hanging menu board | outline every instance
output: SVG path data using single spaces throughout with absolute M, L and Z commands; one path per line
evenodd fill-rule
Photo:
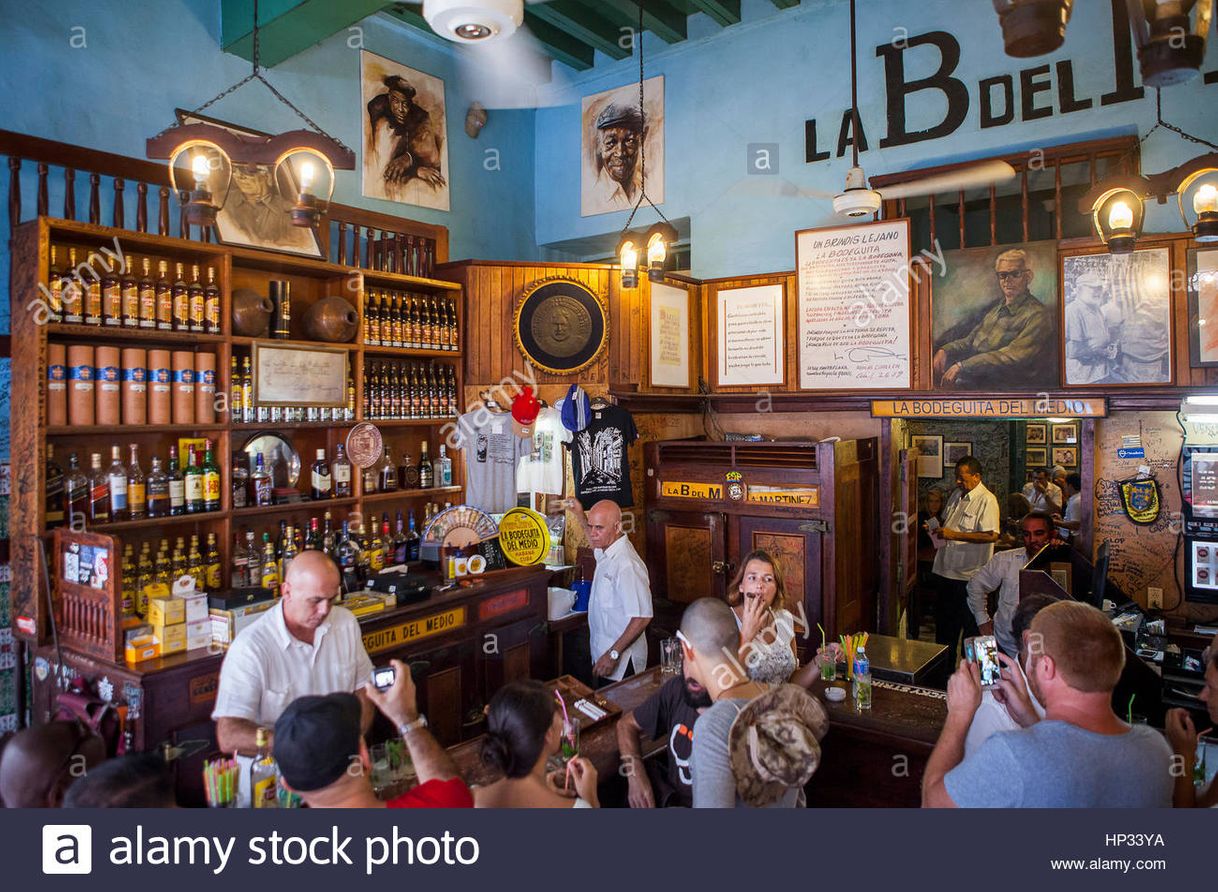
M 800 388 L 816 390 L 839 389 L 863 390 L 907 388 L 911 387 L 910 286 L 909 222 L 900 220 L 796 232 L 799 335 Z

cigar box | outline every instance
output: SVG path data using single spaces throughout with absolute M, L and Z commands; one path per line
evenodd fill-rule
M 153 625 L 153 633 L 158 643 L 160 656 L 166 656 L 185 651 L 187 647 L 186 623 L 182 622 L 172 624 L 160 625 Z
M 185 623 L 186 644 L 186 650 L 194 650 L 207 647 L 212 643 L 212 634 L 210 617 L 206 615 L 201 619 Z
M 150 598 L 148 602 L 148 611 L 147 620 L 153 627 L 168 626 L 185 622 L 185 599 L 174 597 L 166 598 Z
M 203 593 L 197 593 L 180 598 L 184 603 L 184 620 L 187 624 L 200 622 L 207 623 L 209 616 L 209 607 L 207 595 Z

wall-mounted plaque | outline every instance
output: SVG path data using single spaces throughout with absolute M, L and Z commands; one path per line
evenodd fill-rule
M 348 350 L 335 348 L 268 345 L 254 343 L 252 350 L 252 360 L 254 383 L 254 400 L 258 405 L 343 408 L 347 403 Z
M 652 283 L 650 291 L 650 362 L 651 384 L 655 386 L 691 388 L 690 373 L 689 318 L 689 293 L 685 288 L 659 283 Z
M 717 295 L 717 349 L 718 361 L 717 382 L 719 386 L 752 385 L 780 385 L 785 383 L 784 334 L 785 300 L 784 287 L 780 284 L 773 284 L 720 290 Z
M 554 374 L 569 374 L 585 368 L 595 360 L 607 343 L 608 327 L 605 309 L 595 294 L 579 281 L 563 277 L 553 277 L 536 282 L 527 288 L 517 306 L 514 323 L 514 334 L 518 348 L 532 365 Z

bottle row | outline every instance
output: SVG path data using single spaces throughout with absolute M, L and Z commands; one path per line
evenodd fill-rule
M 370 419 L 431 419 L 454 418 L 458 415 L 457 381 L 455 371 L 452 365 L 391 362 L 368 364 L 364 382 L 365 416 Z
M 185 275 L 187 264 L 175 261 L 173 279 L 169 275 L 169 260 L 156 258 L 155 278 L 152 266 L 154 258 L 129 255 L 104 250 L 100 253 L 74 246 L 52 245 L 48 279 L 44 293 L 47 321 L 121 328 L 217 334 L 221 333 L 221 294 L 214 267 L 208 266 L 204 277 L 198 264 L 189 264 L 190 278 Z
M 211 352 L 65 344 L 50 342 L 48 347 L 46 423 L 53 426 L 132 425 L 157 424 L 210 424 L 216 422 L 217 355 Z
M 219 511 L 221 507 L 220 469 L 215 460 L 212 441 L 207 440 L 205 450 L 199 451 L 190 445 L 186 464 L 180 468 L 177 446 L 170 446 L 166 464 L 158 457 L 152 457 L 148 473 L 144 472 L 137 444 L 130 444 L 128 460 L 124 463 L 120 445 L 112 445 L 109 465 L 104 467 L 102 453 L 91 453 L 88 471 L 81 467 L 77 453 L 70 453 L 67 473 L 56 463 L 52 444 L 47 446 L 45 514 L 47 526 L 95 524 Z
M 409 235 L 402 233 L 391 234 L 382 233 L 380 239 L 373 239 L 370 229 L 366 236 L 365 246 L 370 249 L 369 266 L 380 271 L 429 278 L 433 277 L 436 260 L 436 240 L 428 237 Z M 358 260 L 358 249 L 353 244 L 353 254 Z
M 275 488 L 277 467 L 272 467 L 272 460 L 260 452 L 252 453 L 238 452 L 234 454 L 231 482 L 232 492 L 232 507 L 268 506 L 294 501 L 298 498 L 298 491 L 291 487 Z M 334 498 L 348 498 L 352 496 L 353 465 L 346 456 L 342 443 L 335 446 L 335 458 L 330 461 L 324 448 L 316 449 L 316 458 L 309 470 L 309 497 L 316 501 Z M 279 476 L 282 481 L 287 473 L 281 470 Z
M 184 575 L 191 575 L 195 582 L 196 591 L 218 592 L 224 587 L 223 565 L 215 533 L 207 533 L 206 547 L 201 547 L 199 534 L 191 534 L 187 548 L 185 537 L 177 537 L 171 558 L 168 538 L 161 538 L 154 561 L 150 541 L 144 540 L 137 559 L 132 543 L 125 543 L 122 564 L 122 608 L 125 615 L 147 616 L 147 589 L 154 584 L 160 584 L 172 591 L 173 582 Z
M 372 288 L 366 292 L 364 320 L 365 344 L 371 346 L 455 351 L 459 350 L 457 299 L 450 295 L 426 295 Z
M 391 456 L 391 446 L 383 446 L 383 455 L 379 462 L 363 470 L 362 478 L 364 494 L 392 492 L 405 490 L 449 487 L 453 485 L 453 465 L 444 444 L 439 445 L 439 453 L 433 460 L 430 456 L 428 442 L 423 440 L 418 463 L 414 463 L 409 453 L 403 452 L 401 464 L 395 464 Z
M 247 355 L 240 359 L 235 354 L 232 358 L 230 373 L 231 391 L 229 409 L 233 423 L 338 423 L 354 421 L 356 414 L 356 403 L 354 378 L 348 374 L 346 389 L 346 404 L 341 407 L 328 407 L 272 406 L 260 405 L 255 398 L 254 382 L 251 365 L 251 358 Z

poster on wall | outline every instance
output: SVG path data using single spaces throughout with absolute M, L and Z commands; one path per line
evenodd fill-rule
M 650 380 L 652 386 L 690 388 L 689 335 L 689 295 L 686 289 L 654 282 L 650 289 Z
M 446 114 L 444 81 L 365 50 L 361 54 L 362 132 L 362 194 L 367 197 L 383 199 L 446 211 L 450 209 L 448 149 L 446 135 Z
M 784 383 L 784 287 L 780 284 L 720 290 L 717 295 L 718 386 L 776 385 Z
M 1218 367 L 1218 321 L 1218 288 L 1218 249 L 1190 249 L 1188 254 L 1189 272 L 1189 312 L 1191 339 L 1191 367 Z
M 660 76 L 644 80 L 642 111 L 640 115 L 638 82 L 582 98 L 581 122 L 581 217 L 632 209 L 639 199 L 643 184 L 643 156 L 645 152 L 647 194 L 655 205 L 664 202 L 664 78 Z
M 1061 270 L 1064 313 L 1063 331 L 1065 382 L 1067 386 L 1164 384 L 1171 382 L 1171 268 L 1168 248 L 1152 248 L 1121 255 L 1105 253 L 1063 257 Z
M 943 477 L 944 465 L 944 438 L 940 435 L 915 435 L 911 437 L 911 446 L 918 451 L 917 466 L 917 477 L 939 479 Z
M 932 382 L 937 389 L 957 391 L 1019 391 L 1046 390 L 1059 386 L 1058 334 L 1057 242 L 1043 241 L 944 252 L 944 275 L 932 281 L 932 329 L 933 333 Z
M 907 388 L 911 387 L 910 332 L 910 268 L 908 219 L 840 227 L 805 230 L 796 233 L 800 382 L 801 389 L 848 389 L 856 390 Z

